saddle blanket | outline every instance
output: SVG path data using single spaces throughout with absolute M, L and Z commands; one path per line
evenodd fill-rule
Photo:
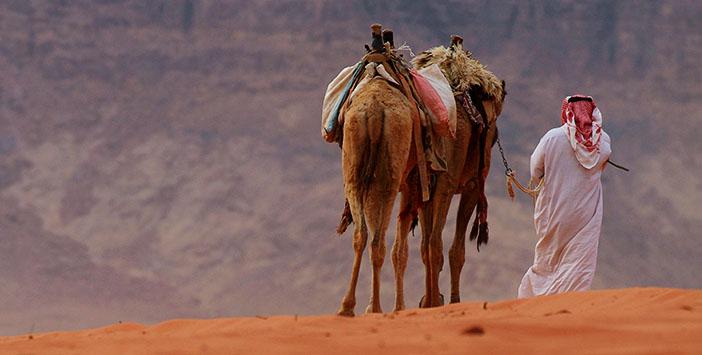
M 364 67 L 362 61 L 355 65 L 344 68 L 327 87 L 323 101 L 322 112 L 322 137 L 328 142 L 332 142 L 336 140 L 335 131 L 342 105 L 346 100 L 351 90 L 353 84 L 356 78 L 362 75 Z
M 341 109 L 345 101 L 349 100 L 373 78 L 380 77 L 398 86 L 397 81 L 387 72 L 382 64 L 372 62 L 365 64 L 360 62 L 355 65 L 344 68 L 329 84 L 325 93 L 322 109 L 322 128 L 321 132 L 324 139 L 329 142 L 333 142 L 336 138 L 334 133 L 339 119 Z M 433 65 L 417 71 L 413 69 L 410 71 L 414 85 L 423 103 L 431 113 L 430 117 L 432 129 L 439 135 L 455 138 L 456 122 L 456 105 L 452 90 L 447 80 L 437 65 Z M 363 77 L 353 89 L 353 85 L 361 75 Z
M 410 71 L 416 88 L 423 102 L 433 115 L 432 120 L 432 129 L 438 134 L 442 136 L 449 136 L 455 139 L 457 113 L 456 112 L 456 104 L 451 86 L 446 78 L 443 74 L 438 65 L 435 64 L 416 71 L 414 69 Z

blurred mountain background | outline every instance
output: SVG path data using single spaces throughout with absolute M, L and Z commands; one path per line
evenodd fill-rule
M 343 67 L 354 64 L 364 53 L 363 45 L 370 42 L 368 25 L 376 21 L 394 29 L 397 44 L 407 43 L 417 52 L 449 41 L 449 34 L 461 34 L 468 49 L 507 84 L 506 106 L 498 122 L 507 155 L 522 181 L 527 179 L 529 154 L 545 131 L 559 124 L 561 98 L 571 93 L 594 95 L 613 141 L 613 159 L 633 170 L 629 173 L 610 168 L 604 173 L 605 215 L 595 288 L 637 286 L 702 288 L 702 213 L 701 125 L 702 119 L 702 3 L 695 1 L 468 1 L 464 2 L 368 1 L 55 0 L 51 1 L 1 0 L 0 11 L 0 335 L 96 326 L 121 321 L 155 322 L 171 318 L 334 313 L 348 283 L 352 261 L 351 235 L 337 237 L 334 231 L 343 207 L 340 148 L 323 142 L 319 134 L 322 98 L 327 84 Z M 529 200 L 521 195 L 515 203 L 506 198 L 502 165 L 496 158 L 489 181 L 491 240 L 479 255 L 471 242 L 462 280 L 463 300 L 495 300 L 515 297 L 519 280 L 531 263 L 535 241 Z M 412 238 L 406 285 L 407 304 L 416 305 L 422 295 L 424 270 L 418 254 L 419 234 Z M 383 307 L 393 310 L 393 266 L 388 256 L 383 272 Z M 357 314 L 364 310 L 370 286 L 368 262 L 365 258 L 358 293 Z M 445 246 L 451 245 L 455 217 L 455 201 L 444 236 Z M 441 281 L 444 294 L 449 293 L 447 264 Z M 394 223 L 389 230 L 388 245 L 394 240 Z

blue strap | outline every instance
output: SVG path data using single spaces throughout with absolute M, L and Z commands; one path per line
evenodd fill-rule
M 364 69 L 363 62 L 359 62 L 355 68 L 351 79 L 346 85 L 343 90 L 341 95 L 335 104 L 330 117 L 325 127 L 326 134 L 332 133 L 337 124 L 341 107 L 346 100 L 350 93 L 350 91 L 353 85 L 361 75 Z

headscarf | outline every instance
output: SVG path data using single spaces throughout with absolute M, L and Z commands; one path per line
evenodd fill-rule
M 561 116 L 564 131 L 569 140 L 578 161 L 584 168 L 590 169 L 599 163 L 600 144 L 602 129 L 602 116 L 592 97 L 583 95 L 574 95 L 564 98 L 562 105 Z

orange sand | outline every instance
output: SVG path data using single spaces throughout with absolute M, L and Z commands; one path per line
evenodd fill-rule
M 102 328 L 70 332 L 59 332 L 6 337 L 0 337 L 0 354 L 178 354 L 330 354 L 347 353 L 367 355 L 377 353 L 518 354 L 702 354 L 702 290 L 690 290 L 647 288 L 583 292 L 494 303 L 472 302 L 425 310 L 412 309 L 394 314 L 366 315 L 354 318 L 343 318 L 330 315 L 306 317 L 283 316 L 197 320 L 174 320 L 150 326 L 133 323 L 116 324 Z M 357 311 L 365 308 L 358 304 Z

